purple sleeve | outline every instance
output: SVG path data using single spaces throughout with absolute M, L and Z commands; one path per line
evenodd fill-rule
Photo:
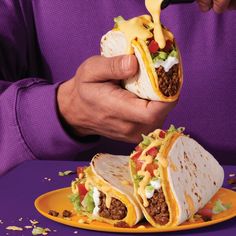
M 14 1 L 6 0 L 0 2 L 0 175 L 4 173 L 11 168 L 25 160 L 33 159 L 37 158 L 42 159 L 74 159 L 78 153 L 86 149 L 91 148 L 91 144 L 79 143 L 70 137 L 64 130 L 61 124 L 57 113 L 56 92 L 58 84 L 51 84 L 49 81 L 32 76 L 33 74 L 37 74 L 37 62 L 34 63 L 32 54 L 38 53 L 36 51 L 32 51 L 34 47 L 28 32 L 30 28 L 25 26 L 25 20 L 27 16 L 23 14 L 21 1 Z M 24 1 L 25 5 L 30 1 Z

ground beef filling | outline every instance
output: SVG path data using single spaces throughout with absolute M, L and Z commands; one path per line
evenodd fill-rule
M 149 205 L 149 206 L 145 208 L 150 216 L 154 219 L 155 222 L 161 225 L 164 225 L 168 223 L 169 221 L 169 212 L 168 207 L 165 201 L 165 197 L 163 192 L 162 189 L 158 189 L 160 190 L 155 190 L 154 194 L 152 198 L 148 199 Z
M 111 199 L 111 203 L 109 208 L 106 207 L 106 196 L 104 193 L 100 192 L 99 216 L 106 218 L 108 218 L 114 220 L 120 220 L 126 217 L 127 213 L 127 209 L 125 205 L 120 201 L 114 198 Z
M 127 223 L 123 221 L 120 221 L 116 223 L 115 222 L 114 227 L 126 228 L 129 228 L 130 227 Z
M 156 69 L 156 70 L 158 77 L 159 88 L 162 93 L 163 94 L 167 97 L 168 97 L 176 95 L 179 89 L 180 85 L 180 80 L 178 74 L 179 65 L 177 64 L 176 64 L 172 66 L 172 68 L 167 72 L 165 72 L 164 68 L 161 66 Z

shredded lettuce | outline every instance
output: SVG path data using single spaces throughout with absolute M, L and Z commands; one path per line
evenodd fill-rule
M 169 54 L 163 51 L 159 51 L 157 56 L 160 60 L 164 60 L 163 61 L 167 59 L 168 55 Z
M 38 227 L 34 227 L 32 231 L 32 235 L 47 235 L 49 231 L 50 233 L 51 230 L 47 228 Z
M 167 133 L 175 132 L 179 132 L 181 133 L 186 129 L 183 127 L 175 128 L 175 127 L 172 123 L 167 131 Z
M 121 16 L 117 16 L 119 17 L 115 17 L 114 20 L 115 24 L 114 27 L 116 28 L 120 25 L 118 24 L 122 22 L 126 20 Z
M 151 137 L 147 136 L 143 134 L 142 135 L 143 141 L 141 143 L 142 147 L 145 146 L 151 145 L 150 144 L 152 140 Z
M 149 185 L 148 184 L 145 188 L 145 194 L 148 199 L 152 198 L 155 190 L 153 186 Z
M 58 172 L 58 175 L 61 176 L 65 176 L 77 173 L 74 171 L 69 170 L 62 172 Z
M 134 176 L 134 182 L 135 186 L 138 186 L 140 181 L 145 177 L 137 174 L 135 175 Z
M 145 187 L 145 191 L 150 192 L 154 190 L 154 187 L 152 185 L 148 185 Z
M 169 56 L 174 57 L 178 57 L 178 53 L 176 49 L 174 49 L 170 52 Z
M 77 211 L 80 211 L 82 206 L 81 207 L 80 196 L 77 194 L 71 194 L 69 197 L 70 200 L 74 207 Z
M 92 213 L 95 206 L 95 204 L 93 198 L 93 189 L 90 189 L 88 193 L 85 196 L 81 204 L 82 204 L 82 205 L 85 209 L 87 212 Z
M 137 168 L 136 167 L 135 163 L 131 158 L 130 162 L 132 170 L 133 169 Z
M 153 177 L 150 182 L 152 181 L 156 181 L 160 179 L 160 177 Z
M 218 214 L 222 212 L 227 210 L 227 209 L 231 208 L 231 204 L 223 204 L 221 200 L 217 200 L 214 205 L 212 210 L 213 214 Z

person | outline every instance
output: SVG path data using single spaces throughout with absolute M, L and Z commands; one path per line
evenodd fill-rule
M 96 144 L 99 136 L 124 142 L 134 143 L 139 141 L 142 133 L 146 134 L 154 129 L 170 123 L 185 125 L 200 140 L 204 140 L 208 147 L 214 151 L 211 145 L 220 149 L 216 151 L 221 155 L 221 148 L 226 151 L 227 157 L 230 161 L 235 154 L 234 142 L 235 120 L 234 106 L 235 102 L 235 62 L 235 35 L 233 29 L 235 22 L 234 12 L 228 12 L 222 15 L 217 15 L 212 12 L 203 15 L 196 9 L 197 4 L 169 6 L 163 13 L 164 24 L 174 32 L 181 49 L 185 71 L 185 83 L 179 104 L 175 110 L 171 112 L 177 103 L 166 103 L 142 100 L 119 86 L 119 81 L 136 73 L 138 69 L 136 58 L 131 55 L 112 58 L 98 57 L 100 37 L 113 26 L 112 18 L 119 15 L 129 18 L 145 13 L 144 2 L 136 0 L 90 1 L 60 1 L 2 0 L 0 4 L 0 147 L 0 174 L 4 173 L 18 164 L 26 160 L 39 159 L 75 159 L 79 153 L 91 148 Z M 198 0 L 199 5 L 202 10 L 207 10 L 211 8 L 216 12 L 220 13 L 231 7 L 235 1 L 223 0 L 214 1 L 206 0 Z

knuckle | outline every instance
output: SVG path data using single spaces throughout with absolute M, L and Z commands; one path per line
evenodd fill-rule
M 156 123 L 158 119 L 159 115 L 152 112 L 148 112 L 150 113 L 147 113 L 144 119 L 144 123 L 147 124 L 151 125 L 150 126 Z
M 133 134 L 135 130 L 135 128 L 133 124 L 129 124 L 125 123 L 122 129 L 123 135 L 126 137 L 131 137 Z

